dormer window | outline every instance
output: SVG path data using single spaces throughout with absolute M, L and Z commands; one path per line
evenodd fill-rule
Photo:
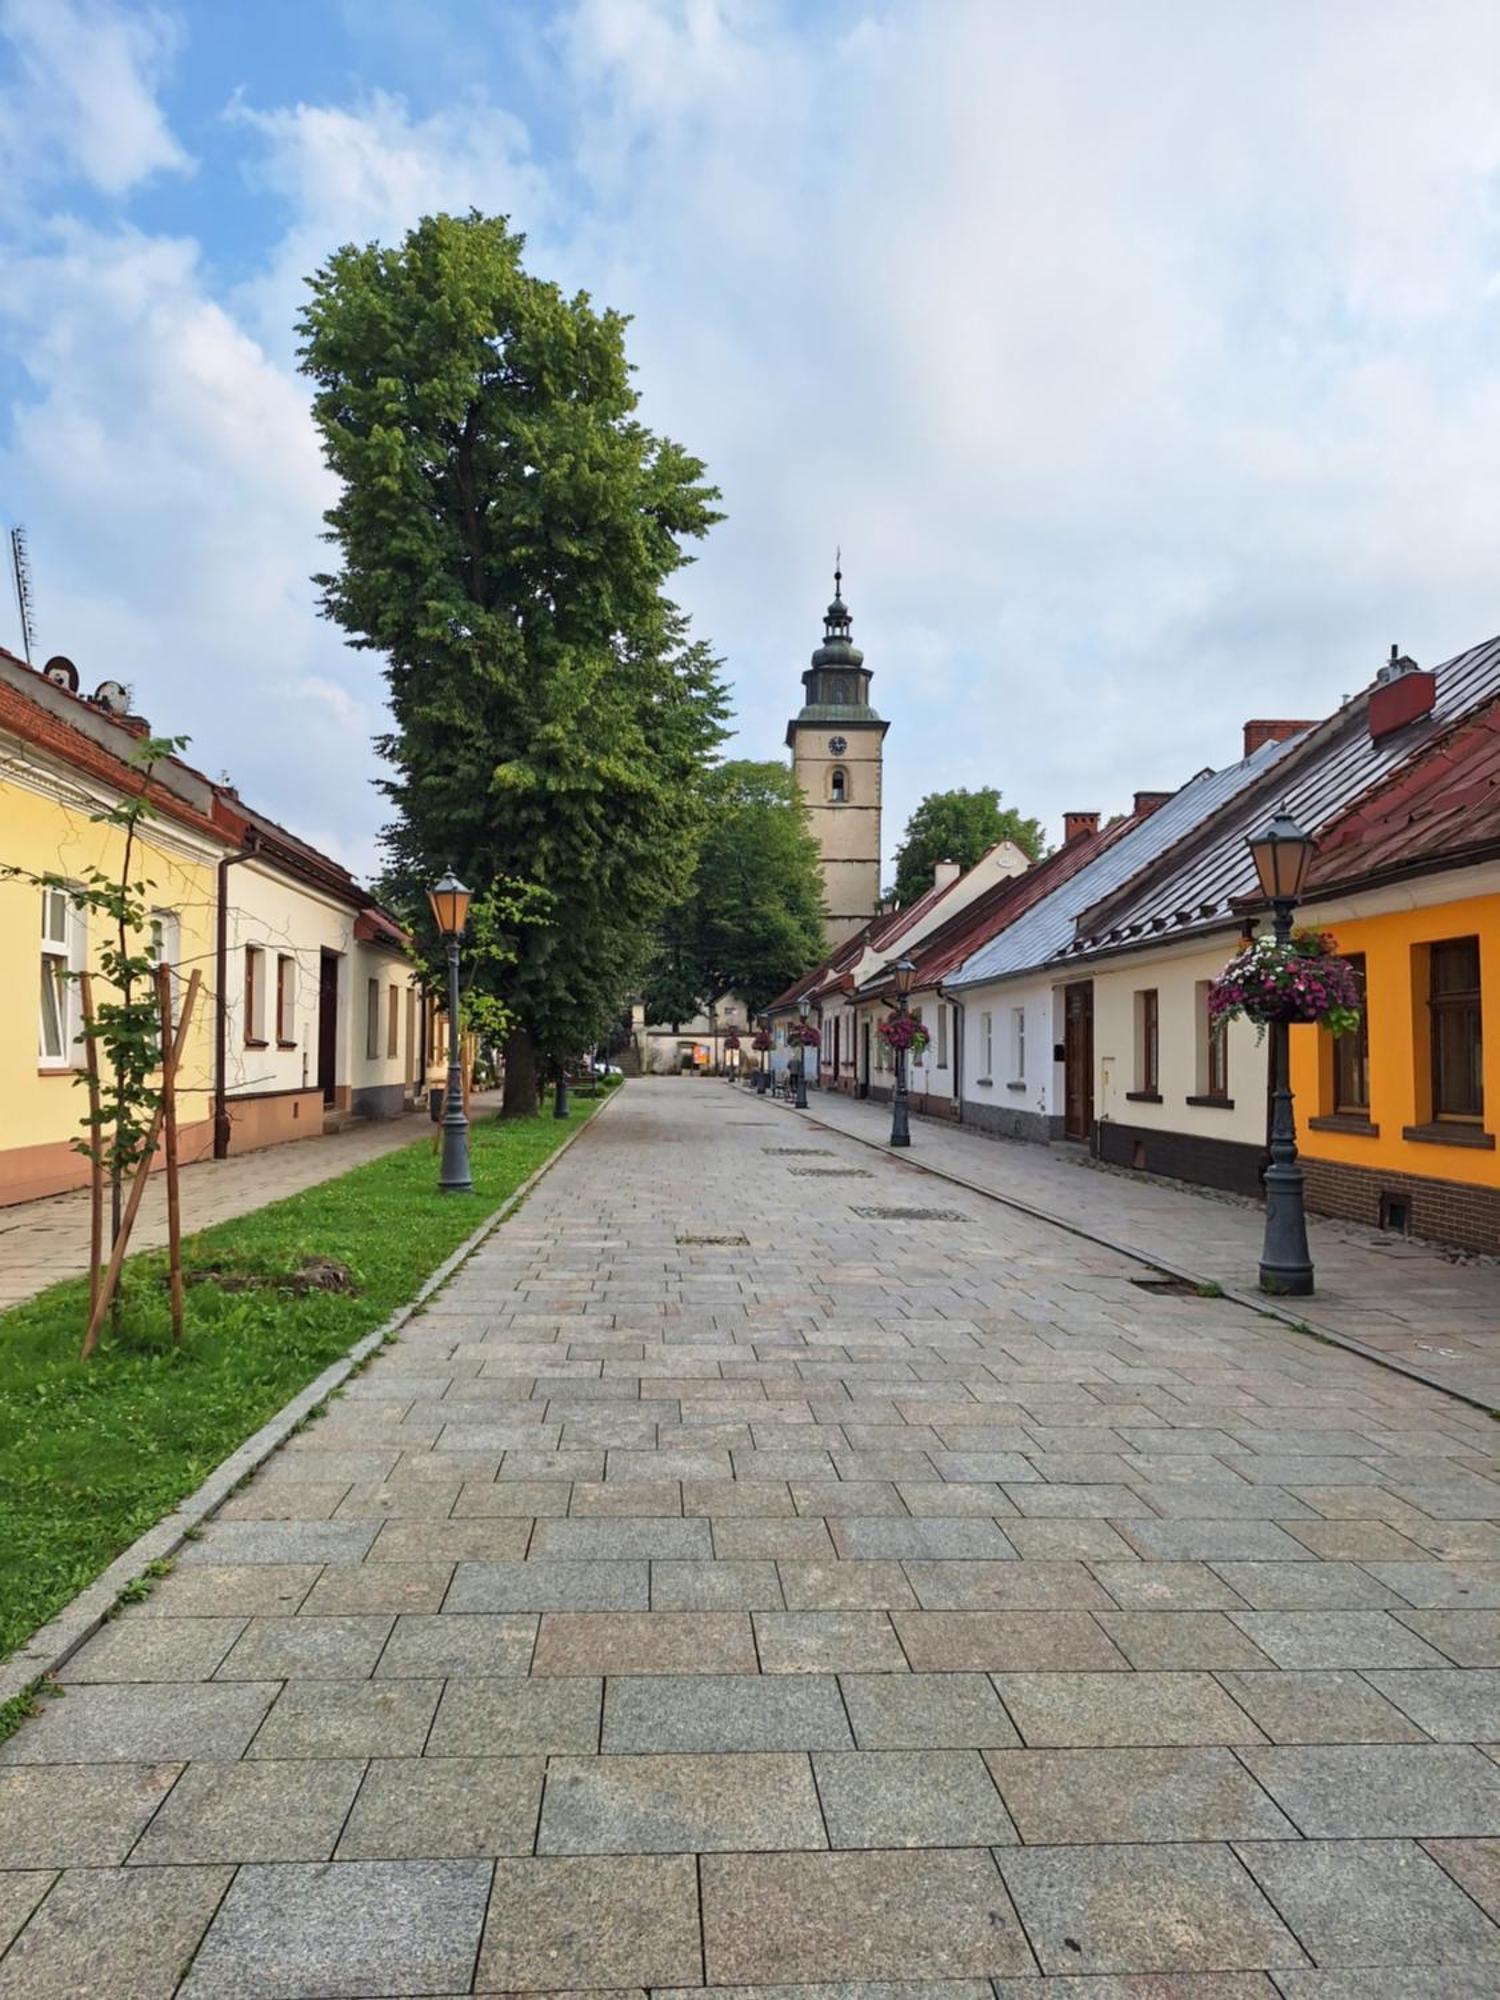
M 846 771 L 842 767 L 837 767 L 831 772 L 830 785 L 830 794 L 832 802 L 836 804 L 846 803 L 848 799 L 848 779 Z

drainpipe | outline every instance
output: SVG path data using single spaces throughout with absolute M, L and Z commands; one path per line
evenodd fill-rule
M 947 992 L 940 980 L 935 990 L 941 1000 L 945 1000 L 954 1007 L 955 1015 L 955 1026 L 953 1040 L 953 1064 L 955 1113 L 955 1123 L 963 1125 L 962 1075 L 965 1020 L 965 1002 Z
M 227 1107 L 227 1030 L 228 872 L 232 867 L 255 857 L 259 845 L 252 830 L 247 830 L 246 845 L 236 853 L 223 857 L 218 864 L 216 928 L 216 966 L 217 998 L 215 1032 L 213 1158 L 222 1159 L 228 1156 L 231 1131 Z

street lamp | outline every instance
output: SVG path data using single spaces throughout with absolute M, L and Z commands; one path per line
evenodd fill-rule
M 768 1049 L 761 1049 L 760 1054 L 760 1066 L 757 1072 L 755 1082 L 756 1094 L 765 1095 L 769 1082 L 768 1067 L 770 1053 Z M 768 1035 L 770 1016 L 766 1012 L 758 1016 L 758 1033 L 763 1036 Z
M 1307 1239 L 1303 1174 L 1297 1162 L 1296 1130 L 1289 1070 L 1289 1022 L 1281 1019 L 1272 1023 L 1272 1110 L 1269 1147 L 1270 1160 L 1264 1176 L 1265 1234 L 1258 1281 L 1263 1292 L 1287 1296 L 1310 1296 L 1314 1289 L 1314 1273 Z M 1273 935 L 1284 946 L 1291 938 L 1293 913 L 1315 848 L 1313 841 L 1283 808 L 1264 833 L 1247 841 L 1262 890 L 1273 910 Z
M 473 1186 L 469 1160 L 468 1121 L 464 1113 L 461 1058 L 459 976 L 459 941 L 467 919 L 472 894 L 450 871 L 428 891 L 436 927 L 446 943 L 448 970 L 449 1061 L 444 1106 L 439 1192 L 472 1192 Z
M 805 1040 L 799 1040 L 795 1084 L 795 1109 L 808 1109 L 806 1085 L 806 1045 Z M 810 1011 L 810 997 L 804 993 L 797 1004 L 802 1029 L 805 1033 Z
M 908 1119 L 907 1090 L 907 1071 L 908 1051 L 904 1044 L 897 1047 L 892 1127 L 890 1142 L 891 1147 L 909 1147 L 911 1142 Z M 898 1002 L 898 1018 L 905 1020 L 908 1014 L 908 1001 L 916 971 L 915 962 L 904 956 L 894 966 L 893 973 Z

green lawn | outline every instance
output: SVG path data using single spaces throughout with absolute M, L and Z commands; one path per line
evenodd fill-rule
M 127 1261 L 124 1330 L 84 1365 L 77 1357 L 86 1316 L 87 1282 L 65 1282 L 0 1316 L 0 1659 L 14 1649 L 332 1361 L 411 1298 L 427 1275 L 597 1107 L 592 1099 L 575 1097 L 572 1119 L 477 1123 L 472 1133 L 474 1196 L 440 1197 L 428 1138 L 317 1187 L 187 1239 L 185 1265 L 241 1277 L 285 1274 L 312 1257 L 336 1258 L 353 1272 L 354 1292 L 235 1289 L 208 1279 L 188 1285 L 186 1342 L 178 1352 L 171 1345 L 164 1252 L 146 1252 Z

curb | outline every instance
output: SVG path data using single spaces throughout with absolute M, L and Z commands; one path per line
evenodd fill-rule
M 438 1291 L 624 1093 L 623 1081 L 585 1122 L 565 1139 L 426 1279 L 412 1298 L 330 1365 L 214 1469 L 192 1494 L 127 1547 L 104 1571 L 0 1665 L 0 1705 L 25 1693 L 39 1680 L 53 1673 L 103 1624 L 125 1588 L 154 1563 L 170 1558 L 211 1514 L 298 1429 L 309 1413 L 347 1380 Z
M 876 1151 L 894 1163 L 935 1177 L 1125 1257 L 1145 1267 L 1196 1286 L 1216 1284 L 1223 1299 L 1280 1324 L 1297 1333 L 1335 1347 L 1491 1416 L 1497 1415 L 1492 1403 L 1445 1381 L 1416 1364 L 1389 1356 L 1330 1326 L 1272 1303 L 1266 1294 L 1248 1292 L 1126 1244 L 1011 1195 L 1004 1194 L 947 1169 L 910 1156 L 893 1154 L 883 1142 L 869 1138 L 818 1117 L 810 1110 L 794 1114 L 822 1129 Z M 782 1109 L 794 1110 L 777 1099 Z

